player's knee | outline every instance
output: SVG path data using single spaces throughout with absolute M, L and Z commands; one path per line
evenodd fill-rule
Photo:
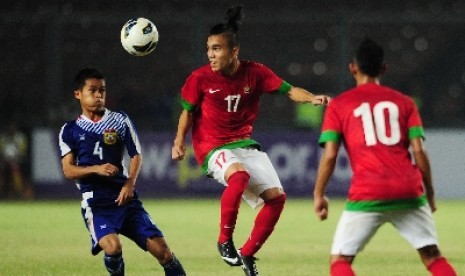
M 102 238 L 99 242 L 99 246 L 103 249 L 106 254 L 111 255 L 115 255 L 122 252 L 122 245 L 117 235 L 113 234 L 111 234 Z
M 436 259 L 441 257 L 441 253 L 437 245 L 429 245 L 418 249 L 418 251 L 419 253 L 423 263 L 427 266 L 433 261 Z
M 287 197 L 285 193 L 284 193 L 277 195 L 278 196 L 271 198 L 273 199 L 267 200 L 264 202 L 267 204 L 280 205 L 284 205 Z
M 152 238 L 147 238 L 147 249 L 158 261 L 158 262 L 162 264 L 167 262 L 171 260 L 172 256 L 172 254 L 164 238 L 160 237 L 150 237 Z
M 172 259 L 172 253 L 169 249 L 165 248 L 166 249 L 161 249 L 157 251 L 151 252 L 151 253 L 157 260 L 160 264 L 164 264 L 168 262 Z
M 330 259 L 330 264 L 332 265 L 338 262 L 345 262 L 351 264 L 353 261 L 355 257 L 356 256 L 342 255 L 332 255 Z
M 441 255 L 440 251 L 437 245 L 429 245 L 424 247 L 423 247 L 418 250 L 422 257 L 430 259 L 440 257 Z
M 165 264 L 171 261 L 173 257 L 172 256 L 172 252 L 167 248 L 163 249 L 160 249 L 162 250 L 158 251 L 154 254 L 153 255 L 157 260 L 160 264 Z
M 237 190 L 237 191 L 242 193 L 245 188 L 247 187 L 250 177 L 249 173 L 246 171 L 235 171 L 228 179 L 228 184 L 227 189 L 232 189 Z
M 284 204 L 286 200 L 287 196 L 286 195 L 282 189 L 275 187 L 277 188 L 273 188 L 265 190 L 264 192 L 259 195 L 265 202 L 265 203 L 276 204 Z
M 227 183 L 229 181 L 230 177 L 237 173 L 238 172 L 245 172 L 248 174 L 247 170 L 246 169 L 243 164 L 239 163 L 234 163 L 230 165 L 229 165 L 227 169 L 225 170 L 224 177 Z

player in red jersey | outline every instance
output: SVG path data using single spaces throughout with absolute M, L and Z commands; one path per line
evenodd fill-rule
M 346 207 L 338 223 L 331 251 L 330 274 L 340 276 L 355 275 L 351 265 L 357 253 L 361 251 L 382 224 L 386 222 L 391 222 L 399 232 L 418 252 L 423 263 L 433 275 L 456 275 L 454 269 L 440 253 L 436 230 L 432 215 L 436 208 L 429 161 L 423 145 L 423 128 L 419 113 L 412 99 L 405 95 L 388 87 L 380 85 L 380 76 L 385 70 L 383 49 L 372 40 L 366 39 L 359 47 L 349 68 L 356 81 L 356 87 L 345 92 L 333 99 L 326 110 L 319 142 L 324 148 L 318 171 L 314 192 L 314 209 L 316 214 L 322 221 L 328 217 L 328 200 L 324 195 L 326 187 L 335 167 L 339 146 L 342 141 L 348 154 L 353 174 Z M 411 146 L 415 163 L 412 162 L 409 150 Z
M 257 116 L 260 96 L 265 93 L 279 93 L 287 95 L 293 101 L 319 105 L 328 103 L 328 96 L 316 96 L 304 89 L 292 86 L 279 77 L 264 65 L 252 61 L 238 60 L 239 46 L 237 38 L 238 21 L 242 18 L 241 6 L 228 9 L 228 23 L 218 24 L 211 29 L 207 39 L 207 55 L 210 63 L 194 71 L 187 79 L 181 91 L 183 110 L 180 116 L 177 134 L 172 149 L 172 159 L 182 160 L 186 153 L 185 136 L 192 128 L 192 142 L 197 160 L 206 174 L 215 179 L 226 187 L 221 198 L 221 211 L 220 232 L 218 240 L 218 249 L 224 261 L 231 266 L 242 266 L 247 275 L 258 275 L 254 256 L 272 232 L 282 212 L 286 197 L 278 177 L 267 155 L 259 150 L 259 144 L 251 138 L 254 122 Z M 264 205 L 257 216 L 250 236 L 238 253 L 232 240 L 242 196 L 253 207 Z

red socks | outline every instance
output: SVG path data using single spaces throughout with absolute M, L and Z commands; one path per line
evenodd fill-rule
M 265 204 L 258 214 L 255 220 L 255 224 L 253 229 L 249 238 L 242 248 L 240 253 L 244 256 L 253 256 L 261 247 L 273 231 L 275 226 L 278 221 L 284 207 L 286 196 L 287 195 L 283 194 L 271 200 L 265 202 Z
M 432 273 L 433 276 L 458 276 L 453 268 L 444 257 L 441 257 L 436 259 L 428 266 L 428 270 Z M 355 276 L 355 274 L 351 267 L 351 263 L 344 261 L 337 261 L 332 264 L 330 268 L 331 272 L 331 276 Z
M 242 195 L 248 184 L 250 177 L 248 173 L 244 171 L 239 171 L 234 173 L 229 177 L 228 184 L 223 193 L 221 199 L 221 208 L 220 231 L 218 242 L 223 243 L 231 239 L 234 231 L 240 204 L 242 199 Z M 241 253 L 245 256 L 253 256 L 261 247 L 273 231 L 276 224 L 282 212 L 286 198 L 285 193 L 273 199 L 265 202 L 265 204 L 256 217 L 255 224 L 250 237 L 241 249 Z
M 331 264 L 330 269 L 330 275 L 333 276 L 355 276 L 354 270 L 353 272 L 350 262 L 339 260 Z
M 250 178 L 249 174 L 245 171 L 239 171 L 234 173 L 229 177 L 228 181 L 228 185 L 225 189 L 222 195 L 221 200 L 221 210 L 220 229 L 220 233 L 218 241 L 222 244 L 232 238 L 242 197 L 243 192 L 247 186 Z
M 457 274 L 454 269 L 448 262 L 444 257 L 441 257 L 436 259 L 428 266 L 428 270 L 432 273 L 433 276 L 456 276 Z

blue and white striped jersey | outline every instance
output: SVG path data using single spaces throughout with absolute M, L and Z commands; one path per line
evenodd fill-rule
M 118 167 L 119 173 L 112 177 L 107 177 L 95 175 L 77 180 L 77 186 L 89 206 L 102 205 L 113 205 L 115 200 L 118 196 L 122 186 L 127 179 L 127 170 L 123 163 L 124 149 L 126 148 L 129 156 L 132 157 L 141 153 L 141 149 L 137 133 L 135 127 L 126 113 L 122 112 L 114 112 L 106 109 L 104 114 L 101 120 L 95 122 L 86 117 L 81 115 L 75 120 L 65 123 L 61 129 L 59 136 L 59 146 L 62 157 L 71 152 L 74 154 L 75 159 L 77 166 L 89 166 L 110 163 Z M 134 197 L 137 198 L 136 192 Z

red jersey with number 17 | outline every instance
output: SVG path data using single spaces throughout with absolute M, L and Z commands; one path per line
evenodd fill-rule
M 329 141 L 338 141 L 342 140 L 348 154 L 353 172 L 353 176 L 349 192 L 349 202 L 362 201 L 382 203 L 383 201 L 400 205 L 405 204 L 409 199 L 422 205 L 425 201 L 417 200 L 423 196 L 423 190 L 422 175 L 418 167 L 414 165 L 409 151 L 410 139 L 423 136 L 423 128 L 419 113 L 412 99 L 405 95 L 388 87 L 373 83 L 358 86 L 341 94 L 332 100 L 326 110 L 319 144 Z
M 194 113 L 194 119 L 192 129 L 192 142 L 197 160 L 201 165 L 210 151 L 225 144 L 246 139 L 250 139 L 259 108 L 259 97 L 264 93 L 271 93 L 279 90 L 284 81 L 263 64 L 250 61 L 241 61 L 237 72 L 231 76 L 226 76 L 211 70 L 210 65 L 203 66 L 193 72 L 187 79 L 181 91 L 183 108 Z

